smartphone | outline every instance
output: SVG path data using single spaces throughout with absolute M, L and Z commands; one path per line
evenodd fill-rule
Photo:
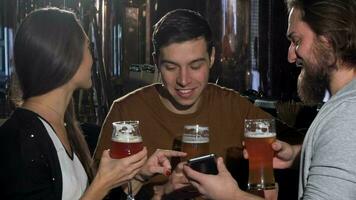
M 208 174 L 212 174 L 214 175 L 218 174 L 218 173 L 215 156 L 214 154 L 208 154 L 210 155 L 206 155 L 194 158 L 188 160 L 187 163 L 191 168 L 202 173 Z

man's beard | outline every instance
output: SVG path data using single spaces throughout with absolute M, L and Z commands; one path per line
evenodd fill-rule
M 308 60 L 303 60 L 303 68 L 298 78 L 298 94 L 302 101 L 307 104 L 316 104 L 322 102 L 326 92 L 329 88 L 330 80 L 330 75 L 333 70 L 336 69 L 336 61 L 332 49 L 327 47 L 318 40 L 313 44 L 312 51 L 312 60 L 315 62 L 309 62 L 311 61 L 310 57 Z

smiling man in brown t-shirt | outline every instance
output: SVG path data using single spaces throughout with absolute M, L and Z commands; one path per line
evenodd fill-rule
M 153 40 L 154 50 L 153 57 L 162 79 L 162 84 L 155 84 L 144 87 L 116 100 L 113 104 L 105 120 L 94 156 L 96 160 L 100 159 L 101 151 L 110 148 L 110 142 L 112 131 L 112 122 L 123 120 L 140 120 L 140 130 L 143 137 L 143 141 L 150 154 L 157 149 L 171 149 L 175 138 L 181 136 L 184 125 L 199 124 L 209 127 L 210 139 L 210 152 L 220 156 L 224 156 L 228 147 L 242 147 L 244 118 L 272 118 L 269 114 L 256 107 L 246 99 L 240 96 L 238 92 L 212 84 L 208 84 L 209 71 L 215 60 L 215 49 L 213 45 L 211 30 L 206 20 L 198 13 L 188 10 L 179 9 L 168 13 L 154 26 Z M 182 172 L 182 163 L 175 168 L 166 184 L 156 189 L 156 196 L 166 195 L 176 189 L 189 184 Z

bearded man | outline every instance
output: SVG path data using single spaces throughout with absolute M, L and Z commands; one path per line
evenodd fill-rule
M 300 159 L 300 171 L 298 199 L 309 200 L 321 199 L 326 200 L 356 200 L 356 143 L 356 116 L 356 19 L 356 0 L 286 0 L 289 12 L 289 20 L 287 36 L 291 42 L 288 52 L 288 61 L 302 68 L 298 81 L 298 94 L 304 102 L 311 103 L 321 102 L 327 90 L 332 96 L 323 106 L 309 128 L 302 145 L 290 145 L 281 141 L 274 142 L 271 147 L 277 152 L 273 162 L 274 168 L 286 168 L 292 166 L 293 162 Z M 215 176 L 200 174 L 185 165 L 184 170 L 194 186 L 209 199 L 227 200 L 232 199 L 260 199 L 240 190 L 220 158 L 218 162 L 219 174 Z M 270 199 L 276 199 L 275 195 Z

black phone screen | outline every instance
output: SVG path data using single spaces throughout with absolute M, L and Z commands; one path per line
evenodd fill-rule
M 214 154 L 210 154 L 208 155 L 202 156 L 190 159 L 189 161 L 188 159 L 188 165 L 193 169 L 202 173 L 208 174 L 212 174 L 214 175 L 218 174 L 218 172 L 216 164 L 215 156 Z

